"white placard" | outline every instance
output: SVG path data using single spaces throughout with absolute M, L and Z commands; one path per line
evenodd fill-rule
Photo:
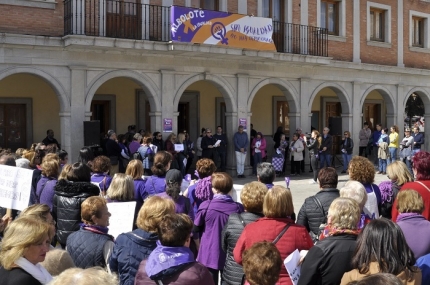
M 109 221 L 109 234 L 113 236 L 116 239 L 119 234 L 128 232 L 132 231 L 133 227 L 133 223 L 135 211 L 136 203 L 135 201 L 131 202 L 115 202 L 107 203 L 108 210 L 111 214 Z
M 180 151 L 184 151 L 184 145 L 182 144 L 174 144 L 174 150 L 178 152 Z
M 217 140 L 215 144 L 213 145 L 217 147 L 220 145 L 221 141 L 222 140 Z
M 29 201 L 30 199 L 33 170 L 3 165 L 0 165 L 0 206 L 6 208 L 18 210 L 23 210 L 28 207 Z
M 296 250 L 289 255 L 284 261 L 284 264 L 286 268 L 291 280 L 294 285 L 297 285 L 300 277 L 300 273 L 301 267 L 302 266 L 298 265 L 300 260 L 300 254 L 297 248 Z

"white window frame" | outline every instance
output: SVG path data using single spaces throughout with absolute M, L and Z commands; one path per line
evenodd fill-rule
M 339 2 L 339 7 L 338 11 L 339 15 L 338 14 L 339 24 L 338 22 L 339 28 L 339 35 L 329 35 L 329 40 L 337 40 L 340 38 L 346 38 L 346 0 L 334 0 L 335 2 Z M 317 27 L 321 27 L 321 0 L 317 0 Z
M 387 43 L 391 44 L 392 42 L 391 29 L 391 21 L 392 23 L 391 16 L 391 6 L 373 2 L 367 2 L 367 42 L 377 43 L 381 43 L 381 42 L 372 41 L 370 36 L 371 36 L 370 12 L 370 8 L 374 8 L 386 11 L 385 12 L 384 34 L 385 38 L 383 42 L 382 43 Z
M 418 48 L 416 49 L 424 48 L 429 49 L 430 47 L 430 39 L 429 35 L 430 27 L 430 23 L 429 18 L 430 20 L 430 14 L 420 12 L 411 10 L 409 12 L 409 47 L 412 48 Z M 418 17 L 424 19 L 423 43 L 423 47 L 417 47 L 412 45 L 413 35 L 414 32 L 413 27 L 413 17 Z

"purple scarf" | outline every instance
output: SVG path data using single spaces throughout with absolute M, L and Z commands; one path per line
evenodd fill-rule
M 82 229 L 83 229 L 95 232 L 97 233 L 108 234 L 109 229 L 106 227 L 94 225 L 90 225 L 82 223 L 80 225 Z
M 212 188 L 211 180 L 211 176 L 209 176 L 199 180 L 195 188 L 195 196 L 199 199 L 203 201 L 212 199 L 213 195 Z
M 152 279 L 151 277 L 156 275 L 167 269 L 188 263 L 195 262 L 194 255 L 188 247 L 170 247 L 161 245 L 160 241 L 157 241 L 157 246 L 152 252 L 149 256 L 145 268 L 146 272 L 148 276 Z
M 230 195 L 226 194 L 215 194 L 213 197 L 213 199 L 216 199 L 228 201 L 233 201 L 232 197 Z

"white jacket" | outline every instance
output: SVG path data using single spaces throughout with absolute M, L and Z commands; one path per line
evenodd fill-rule
M 298 140 L 294 141 L 291 142 L 289 147 L 290 149 L 290 155 L 294 156 L 294 161 L 302 161 L 303 159 L 303 152 L 304 148 L 303 143 L 299 138 Z M 294 147 L 294 150 L 291 149 Z

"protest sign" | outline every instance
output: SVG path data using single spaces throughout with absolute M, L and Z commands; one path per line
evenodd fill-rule
M 31 193 L 31 187 L 33 171 L 28 169 L 21 168 L 3 165 L 0 165 L 0 206 L 6 208 L 18 210 L 22 210 L 28 207 L 29 202 Z
M 107 203 L 108 210 L 111 214 L 109 221 L 109 234 L 116 238 L 119 234 L 128 232 L 132 231 L 136 204 L 135 200 L 134 202 L 115 202 Z
M 301 267 L 299 264 L 300 258 L 300 254 L 297 248 L 296 250 L 289 255 L 284 261 L 284 264 L 286 268 L 291 280 L 294 285 L 297 285 L 300 277 L 300 273 Z

